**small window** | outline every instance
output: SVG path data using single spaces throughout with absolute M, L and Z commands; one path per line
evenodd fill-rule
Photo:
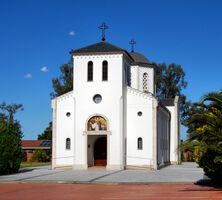
M 145 73 L 143 75 L 143 90 L 144 92 L 148 92 L 148 75 L 149 74 Z
M 91 61 L 89 61 L 88 64 L 87 79 L 87 81 L 93 81 L 93 62 Z
M 143 144 L 142 139 L 140 136 L 138 139 L 138 145 L 137 143 L 138 147 L 138 150 L 142 150 L 143 146 L 142 142 Z
M 140 111 L 136 114 L 138 114 L 138 116 L 142 116 L 142 112 Z
M 102 100 L 102 96 L 99 94 L 97 94 L 93 96 L 93 101 L 97 104 L 101 102 Z
M 102 81 L 108 81 L 108 62 L 107 61 L 103 61 L 102 66 Z
M 71 142 L 70 138 L 67 138 L 66 141 L 66 148 L 68 151 L 71 147 Z
M 70 117 L 71 115 L 70 111 L 69 113 L 68 111 L 66 114 L 67 117 Z

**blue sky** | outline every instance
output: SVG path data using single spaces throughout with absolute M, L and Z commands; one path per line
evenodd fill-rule
M 188 86 L 184 92 L 191 101 L 198 101 L 206 92 L 218 90 L 222 88 L 221 80 L 222 68 L 222 1 L 212 0 L 167 0 L 152 0 L 123 1 L 117 0 L 74 1 L 68 0 L 19 0 L 21 1 L 3 0 L 0 3 L 0 87 L 0 102 L 4 101 L 8 103 L 22 103 L 25 110 L 17 114 L 17 119 L 21 122 L 24 135 L 24 139 L 35 139 L 45 128 L 51 120 L 50 95 L 52 88 L 51 78 L 59 76 L 59 66 L 69 60 L 69 50 L 79 48 L 100 41 L 101 35 L 98 26 L 104 21 L 108 24 L 107 41 L 125 49 L 130 50 L 129 40 L 134 37 L 137 42 L 135 51 L 142 53 L 152 61 L 159 63 L 165 62 L 181 64 L 186 74 Z M 183 128 L 183 138 L 186 132 Z

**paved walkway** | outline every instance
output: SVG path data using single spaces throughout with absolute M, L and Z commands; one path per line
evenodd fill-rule
M 66 200 L 106 200 L 117 200 L 115 199 L 124 200 L 195 200 L 222 200 L 222 192 L 220 189 L 216 189 L 208 187 L 202 187 L 197 185 L 191 184 L 160 184 L 138 185 L 126 184 L 122 185 L 86 184 L 71 184 L 39 183 L 15 183 L 11 184 L 0 184 L 0 199 L 3 200 Z
M 61 182 L 70 183 L 130 183 L 130 184 L 134 183 L 138 184 L 147 183 L 193 183 L 203 178 L 203 172 L 201 168 L 197 168 L 196 163 L 184 163 L 181 165 L 172 165 L 161 169 L 156 171 L 148 170 L 128 170 L 112 171 L 108 171 L 102 168 L 90 168 L 87 170 L 74 170 L 70 169 L 62 170 L 51 170 L 49 166 L 47 167 L 39 167 L 22 170 L 20 173 L 11 175 L 0 176 L 0 183 L 9 182 L 56 182 L 63 183 Z

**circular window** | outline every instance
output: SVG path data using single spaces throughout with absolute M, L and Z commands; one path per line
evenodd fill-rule
M 142 116 L 142 112 L 140 111 L 136 114 L 138 114 L 138 116 Z
M 71 113 L 69 112 L 67 112 L 66 115 L 68 117 L 70 117 Z
M 95 96 L 94 94 L 93 101 L 98 104 L 99 103 L 102 101 L 102 96 L 98 94 L 96 94 Z

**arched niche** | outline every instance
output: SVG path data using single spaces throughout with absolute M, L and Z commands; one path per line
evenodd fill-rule
M 90 117 L 88 121 L 87 122 L 87 131 L 107 131 L 108 129 L 108 123 L 106 119 L 105 118 L 105 117 L 99 115 L 95 115 L 91 117 Z

